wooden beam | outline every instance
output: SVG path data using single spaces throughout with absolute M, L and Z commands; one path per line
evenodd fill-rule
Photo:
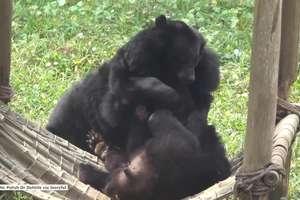
M 263 168 L 270 162 L 272 146 L 272 138 L 275 126 L 276 112 L 279 59 L 280 47 L 281 25 L 281 16 L 282 0 L 276 0 L 270 1 L 268 0 L 256 0 L 255 7 L 255 17 L 253 37 L 252 55 L 251 60 L 250 89 L 248 106 L 247 129 L 245 140 L 244 155 L 244 162 L 239 173 L 251 173 Z M 254 193 L 244 192 L 242 190 L 239 196 L 241 200 L 256 199 L 268 199 L 268 193 L 257 197 Z
M 300 0 L 284 0 L 282 6 L 282 18 L 281 45 L 280 58 L 279 73 L 278 92 L 278 96 L 283 99 L 287 100 L 288 98 L 290 88 L 293 83 L 297 77 L 298 55 L 299 41 L 300 19 Z M 274 191 L 271 192 L 270 197 L 271 200 L 279 200 L 283 197 L 287 197 L 288 193 L 289 177 L 290 166 L 291 154 L 291 148 L 288 153 L 285 165 L 286 176 L 281 180 L 281 182 Z
M 0 100 L 5 101 L 3 102 L 8 102 L 10 99 L 11 94 L 9 84 L 10 65 L 11 59 L 11 19 L 12 1 L 10 0 L 1 0 L 0 3 Z

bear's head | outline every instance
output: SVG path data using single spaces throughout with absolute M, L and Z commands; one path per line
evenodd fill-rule
M 140 32 L 127 43 L 124 48 L 125 50 L 124 56 L 127 64 L 129 72 L 137 76 L 150 76 L 158 78 L 162 81 L 169 83 L 176 82 L 189 83 L 195 80 L 195 68 L 198 64 L 200 60 L 202 51 L 205 46 L 205 40 L 200 33 L 183 22 L 181 21 L 175 21 L 167 19 L 163 14 L 155 19 L 155 25 Z

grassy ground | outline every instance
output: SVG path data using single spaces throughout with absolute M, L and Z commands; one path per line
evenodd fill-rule
M 208 44 L 218 52 L 221 62 L 221 85 L 216 93 L 214 103 L 210 115 L 210 122 L 216 125 L 217 129 L 223 137 L 229 156 L 233 156 L 242 149 L 245 129 L 247 107 L 252 23 L 253 19 L 253 0 L 232 0 L 228 1 L 214 0 L 189 0 L 144 0 L 140 1 L 134 0 L 123 1 L 95 0 L 87 0 L 83 1 L 75 0 L 15 0 L 13 24 L 12 73 L 12 83 L 15 93 L 11 106 L 14 110 L 44 125 L 51 110 L 65 89 L 71 86 L 74 81 L 78 80 L 98 63 L 111 58 L 119 47 L 156 16 L 163 13 L 175 18 L 180 19 L 198 28 L 208 40 Z M 300 159 L 300 145 L 297 141 L 294 148 L 290 184 L 290 199 L 299 199 L 300 193 L 300 181 L 299 177 Z M 300 82 L 299 77 L 292 90 L 292 98 L 294 102 L 300 102 Z M 0 200 L 7 199 L 27 200 L 31 198 L 17 192 L 12 195 L 6 194 L 0 196 Z

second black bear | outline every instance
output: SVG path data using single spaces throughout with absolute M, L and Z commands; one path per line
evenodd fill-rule
M 112 197 L 116 197 L 121 200 L 163 200 L 168 199 L 173 200 L 177 200 L 187 196 L 195 194 L 203 190 L 217 182 L 227 178 L 230 174 L 230 166 L 225 154 L 223 146 L 220 142 L 213 126 L 205 126 L 202 130 L 198 130 L 198 135 L 194 134 L 183 126 L 169 111 L 160 110 L 155 112 L 149 117 L 148 124 L 153 136 L 146 142 L 144 146 L 132 153 L 128 163 L 123 163 L 123 166 L 114 169 L 110 174 L 98 171 L 87 165 L 82 165 L 79 178 L 83 181 L 102 191 Z

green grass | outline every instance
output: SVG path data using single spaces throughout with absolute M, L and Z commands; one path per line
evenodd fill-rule
M 12 59 L 12 85 L 15 91 L 15 95 L 10 105 L 16 111 L 31 119 L 44 125 L 50 112 L 63 92 L 75 81 L 83 77 L 85 73 L 104 61 L 110 59 L 117 49 L 158 15 L 163 13 L 174 18 L 183 20 L 201 31 L 208 41 L 209 46 L 213 47 L 218 52 L 221 62 L 221 85 L 215 95 L 215 99 L 209 117 L 211 123 L 215 124 L 225 143 L 229 156 L 233 156 L 242 149 L 246 122 L 252 28 L 253 14 L 253 0 L 232 0 L 228 1 L 214 0 L 141 0 L 116 1 L 102 0 L 15 0 L 14 9 Z M 298 199 L 300 184 L 299 174 L 300 162 L 300 147 L 297 140 L 294 147 L 290 185 L 290 199 Z M 292 92 L 292 98 L 294 102 L 300 102 L 300 81 L 298 77 Z M 29 197 L 15 193 L 10 199 L 30 199 Z M 7 198 L 0 195 L 0 200 Z

